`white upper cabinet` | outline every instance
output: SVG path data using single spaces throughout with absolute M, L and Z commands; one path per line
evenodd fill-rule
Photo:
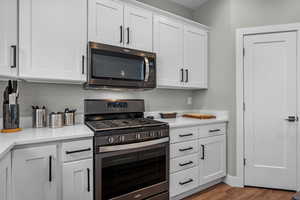
M 178 21 L 160 16 L 154 16 L 154 50 L 157 54 L 157 69 L 158 87 L 165 88 L 201 89 L 207 88 L 207 31 L 197 27 L 196 25 L 184 25 L 183 21 Z
M 154 18 L 154 51 L 157 55 L 157 81 L 158 87 L 180 87 L 183 81 L 183 24 L 179 21 L 161 16 L 156 15 Z
M 207 32 L 203 31 L 203 30 L 196 27 L 192 26 L 185 25 L 184 30 L 184 54 L 185 80 L 186 86 L 192 88 L 207 88 Z
M 17 25 L 18 27 L 17 20 L 17 0 L 0 0 L 0 77 L 8 77 L 8 78 L 17 76 Z
M 88 5 L 89 3 L 89 15 L 88 22 L 89 26 L 88 30 L 89 34 L 89 41 L 108 44 L 118 46 L 123 46 L 124 38 L 124 32 L 123 17 L 124 7 L 122 3 L 118 1 L 112 0 L 89 0 Z
M 12 171 L 13 185 L 13 200 L 19 200 L 23 199 L 30 200 L 54 200 L 58 199 L 57 186 L 58 182 L 57 169 L 56 145 L 48 145 L 50 146 L 35 147 L 31 148 L 19 149 L 13 151 Z
M 152 12 L 136 7 L 135 7 L 127 5 L 125 7 L 124 19 L 125 29 L 125 37 L 124 42 L 125 46 L 129 48 L 142 50 L 150 52 L 154 49 L 152 49 L 153 39 L 153 17 Z
M 83 82 L 86 77 L 85 72 L 87 37 L 87 0 L 46 0 L 42 1 L 38 0 L 20 0 L 19 27 L 20 31 L 19 46 L 20 69 L 19 72 L 20 77 L 25 79 L 42 80 L 53 82 Z
M 89 19 L 88 17 L 89 25 L 88 29 L 89 31 L 89 41 L 130 48 L 142 50 L 147 51 L 152 51 L 153 33 L 153 25 L 152 12 L 117 0 L 89 0 Z

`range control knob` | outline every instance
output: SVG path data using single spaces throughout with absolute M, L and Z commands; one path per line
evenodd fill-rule
M 150 137 L 154 137 L 152 138 L 156 137 L 156 133 L 157 132 L 153 131 L 150 133 Z
M 136 135 L 136 139 L 139 140 L 141 139 L 141 134 L 137 133 Z
M 114 142 L 114 137 L 108 137 L 108 142 L 109 144 L 113 144 Z
M 164 131 L 159 131 L 159 135 L 160 137 L 164 137 Z
M 125 136 L 120 136 L 119 138 L 119 142 L 122 142 L 120 143 L 125 142 Z

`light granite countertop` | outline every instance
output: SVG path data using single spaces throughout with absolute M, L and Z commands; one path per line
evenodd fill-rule
M 228 118 L 226 117 L 218 117 L 215 119 L 208 119 L 200 120 L 202 119 L 197 119 L 182 117 L 177 117 L 179 118 L 171 119 L 156 119 L 159 121 L 165 122 L 169 124 L 170 128 L 180 128 L 194 126 L 209 124 L 228 122 Z
M 22 131 L 17 133 L 13 133 L 5 134 L 0 133 L 0 160 L 4 156 L 17 145 L 22 145 L 42 143 L 49 142 L 60 141 L 64 140 L 84 138 L 89 137 L 93 137 L 94 133 L 85 125 L 81 124 L 81 125 L 70 126 L 66 126 L 62 128 L 53 129 L 51 128 L 42 128 L 36 129 L 30 128 L 26 128 Z

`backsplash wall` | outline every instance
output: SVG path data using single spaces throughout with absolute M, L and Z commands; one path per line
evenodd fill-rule
M 20 108 L 20 116 L 31 116 L 32 112 L 31 105 L 37 105 L 41 106 L 45 105 L 50 112 L 55 111 L 53 112 L 63 111 L 66 107 L 75 108 L 79 111 L 76 113 L 83 113 L 83 100 L 87 98 L 106 99 L 144 99 L 145 101 L 146 111 L 162 111 L 183 110 L 192 109 L 192 105 L 187 105 L 187 98 L 192 96 L 192 91 L 158 89 L 147 91 L 121 91 L 99 90 L 84 90 L 81 85 L 48 84 L 42 83 L 30 83 L 23 81 L 19 82 L 20 96 L 19 100 Z M 8 82 L 0 82 L 0 92 L 2 94 Z M 2 105 L 3 99 L 3 94 L 0 101 Z M 1 108 L 0 116 L 2 116 L 2 106 L 0 106 Z

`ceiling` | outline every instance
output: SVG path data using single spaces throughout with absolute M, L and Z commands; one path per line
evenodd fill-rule
M 195 9 L 197 8 L 207 1 L 209 0 L 169 0 L 171 1 L 184 6 L 191 9 Z

